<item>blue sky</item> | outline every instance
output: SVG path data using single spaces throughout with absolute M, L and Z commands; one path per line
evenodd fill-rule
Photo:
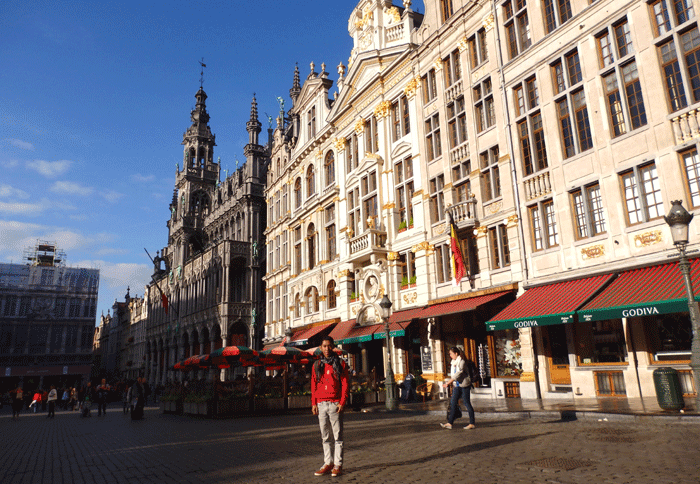
M 4 0 L 0 6 L 0 97 L 0 262 L 20 262 L 23 251 L 38 239 L 54 241 L 68 254 L 67 264 L 101 269 L 98 315 L 111 307 L 115 298 L 122 300 L 128 285 L 132 295 L 142 295 L 152 269 L 143 247 L 153 254 L 167 243 L 168 206 L 174 187 L 175 165 L 182 161 L 182 136 L 188 125 L 200 79 L 199 59 L 204 57 L 204 86 L 212 131 L 216 134 L 215 155 L 230 172 L 243 157 L 252 94 L 256 93 L 263 130 L 261 140 L 267 141 L 265 112 L 274 117 L 278 111 L 277 96 L 283 96 L 288 109 L 294 66 L 298 61 L 303 82 L 312 60 L 319 70 L 324 61 L 332 79 L 337 79 L 337 64 L 346 63 L 353 43 L 347 31 L 348 18 L 357 1 L 322 0 L 261 2 L 229 1 L 67 1 Z M 422 2 L 415 2 L 413 8 L 422 12 Z

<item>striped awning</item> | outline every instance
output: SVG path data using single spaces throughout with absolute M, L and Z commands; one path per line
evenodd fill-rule
M 289 344 L 291 346 L 299 346 L 307 344 L 309 339 L 332 326 L 336 325 L 336 321 L 324 324 L 320 324 L 297 331 L 293 335 Z
M 474 310 L 480 306 L 507 294 L 512 294 L 511 290 L 462 299 L 432 305 L 424 309 L 420 314 L 421 319 L 446 315 Z
M 688 306 L 685 285 L 678 261 L 659 265 L 631 270 L 620 273 L 615 281 L 578 311 L 579 321 L 596 321 L 649 315 L 688 312 Z M 696 258 L 691 261 L 690 275 L 696 300 L 700 294 L 700 259 Z
M 411 320 L 406 322 L 394 322 L 389 324 L 389 333 L 390 337 L 397 337 L 404 336 L 406 328 L 411 324 Z M 373 335 L 374 339 L 386 339 L 386 333 L 384 325 L 379 325 L 381 326 Z
M 345 338 L 355 325 L 356 323 L 356 319 L 352 319 L 347 321 L 343 321 L 339 323 L 334 327 L 328 335 L 333 338 L 334 341 L 337 345 L 343 338 Z
M 358 343 L 356 342 L 372 341 L 374 333 L 385 326 L 382 324 L 372 324 L 374 325 L 361 326 L 353 327 L 340 341 L 336 340 L 336 343 L 341 344 Z
M 390 324 L 393 323 L 398 323 L 409 322 L 414 319 L 419 319 L 424 308 L 423 306 L 420 307 L 412 308 L 400 311 L 393 312 L 389 319 Z
M 583 305 L 615 277 L 614 273 L 590 277 L 530 288 L 522 295 L 486 323 L 488 331 L 568 323 L 572 322 L 575 311 Z

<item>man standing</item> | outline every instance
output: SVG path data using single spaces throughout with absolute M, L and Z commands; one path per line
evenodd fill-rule
M 323 356 L 313 364 L 311 387 L 312 413 L 319 416 L 319 422 L 322 439 L 324 456 L 324 465 L 314 474 L 318 476 L 330 474 L 334 477 L 342 475 L 343 453 L 343 412 L 349 396 L 348 373 L 347 364 L 333 351 L 334 341 L 332 337 L 327 336 L 322 339 L 321 349 Z M 331 430 L 333 439 L 331 442 Z M 332 446 L 334 442 L 334 453 Z
M 109 391 L 110 391 L 110 386 L 106 383 L 106 379 L 103 378 L 100 385 L 98 385 L 97 390 L 98 416 L 105 414 L 106 416 L 106 409 Z
M 48 413 L 47 418 L 55 418 L 55 409 L 57 398 L 57 391 L 54 385 L 51 385 L 47 396 L 48 400 Z

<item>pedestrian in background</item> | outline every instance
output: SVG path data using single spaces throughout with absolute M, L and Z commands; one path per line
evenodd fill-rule
M 330 474 L 334 477 L 342 475 L 343 455 L 343 412 L 349 396 L 348 371 L 347 364 L 333 351 L 334 341 L 332 337 L 326 335 L 321 342 L 322 357 L 313 364 L 311 382 L 311 399 L 313 416 L 318 414 L 324 455 L 324 465 L 314 474 L 318 476 Z
M 47 418 L 55 418 L 55 409 L 57 398 L 57 391 L 54 385 L 50 385 L 50 390 L 47 395 L 48 405 L 48 413 Z
M 475 422 L 474 411 L 470 401 L 470 390 L 472 386 L 474 374 L 470 371 L 473 363 L 470 366 L 458 347 L 454 347 L 449 350 L 449 354 L 451 358 L 451 378 L 442 385 L 446 388 L 453 386 L 450 404 L 450 412 L 448 416 L 448 422 L 439 424 L 446 429 L 452 429 L 456 414 L 459 407 L 459 399 L 462 398 L 469 414 L 469 424 L 463 428 L 468 430 L 475 428 Z
M 123 413 L 126 414 L 129 412 L 131 390 L 131 386 L 125 385 L 124 390 L 122 397 L 123 405 Z
M 62 408 L 67 411 L 68 406 L 68 402 L 70 397 L 68 388 L 64 388 L 62 395 L 61 404 Z
M 42 395 L 40 389 L 39 391 L 38 388 L 33 397 L 33 399 L 29 406 L 31 409 L 33 406 L 33 413 L 37 413 L 39 405 L 41 404 Z
M 75 411 L 78 401 L 78 391 L 76 387 L 71 387 L 70 392 L 70 399 L 71 411 Z
M 18 419 L 19 415 L 24 404 L 24 394 L 21 386 L 18 386 L 16 389 L 11 391 L 12 397 L 12 401 L 13 419 Z
M 96 390 L 97 392 L 98 416 L 105 414 L 106 416 L 106 409 L 110 386 L 107 384 L 106 379 L 103 378 L 100 385 L 98 385 Z
M 146 394 L 145 393 L 145 389 L 143 383 L 144 379 L 141 377 L 139 377 L 131 388 L 133 407 L 131 410 L 131 420 L 138 420 L 143 418 Z

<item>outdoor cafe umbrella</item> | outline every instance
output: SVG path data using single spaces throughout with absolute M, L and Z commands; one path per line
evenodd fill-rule
M 187 359 L 183 362 L 183 368 L 190 370 L 193 369 L 205 369 L 211 366 L 212 362 L 211 361 L 210 355 L 206 354 L 204 355 L 198 355 L 192 356 Z
M 258 352 L 245 346 L 228 346 L 216 350 L 209 355 L 211 357 L 213 364 L 217 365 L 220 368 L 227 368 L 233 366 L 252 366 L 254 363 L 254 359 L 258 356 Z
M 306 351 L 293 347 L 283 346 L 279 346 L 268 350 L 265 350 L 260 353 L 260 360 L 264 363 L 276 363 L 289 362 L 293 363 L 300 362 L 301 360 L 310 356 Z

